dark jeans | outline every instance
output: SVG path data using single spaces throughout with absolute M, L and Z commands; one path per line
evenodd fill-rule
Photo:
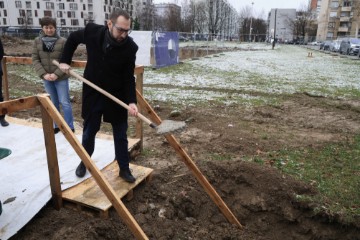
M 103 103 L 100 99 L 93 108 L 92 112 L 84 121 L 84 126 L 82 140 L 82 144 L 85 149 L 90 156 L 93 154 L 95 146 L 95 138 L 96 134 L 100 129 L 101 121 L 103 113 Z M 113 131 L 114 144 L 115 148 L 115 157 L 119 165 L 120 169 L 129 169 L 129 162 L 130 160 L 128 152 L 128 145 L 127 134 L 128 122 L 119 122 L 117 123 L 111 123 Z

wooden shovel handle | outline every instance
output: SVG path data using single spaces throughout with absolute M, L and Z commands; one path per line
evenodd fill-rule
M 130 108 L 129 106 L 114 96 L 103 89 L 96 85 L 91 82 L 70 69 L 69 72 L 70 75 L 78 79 L 96 90 L 120 105 L 126 109 L 129 110 Z M 156 128 L 156 125 L 150 121 L 150 120 L 140 113 L 138 113 L 137 116 L 139 118 L 153 128 Z M 58 61 L 54 60 L 51 62 L 58 67 L 60 67 L 60 65 Z

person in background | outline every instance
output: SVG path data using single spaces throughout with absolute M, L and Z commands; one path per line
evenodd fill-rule
M 64 114 L 64 119 L 74 133 L 73 116 L 69 92 L 69 77 L 52 63 L 53 59 L 59 61 L 66 41 L 66 39 L 59 36 L 56 31 L 56 20 L 49 17 L 45 17 L 40 20 L 40 23 L 42 30 L 39 37 L 34 40 L 32 56 L 33 65 L 38 76 L 43 79 L 45 90 L 50 96 L 51 100 L 60 113 L 60 104 Z M 60 130 L 56 124 L 54 124 L 54 134 L 58 133 Z
M 3 75 L 2 66 L 0 68 L 0 76 L 1 74 L 0 79 L 0 101 L 1 103 L 4 99 L 3 100 L 2 87 L 2 79 Z M 0 115 L 0 121 L 1 127 L 2 125 L 4 127 L 9 126 L 9 124 L 5 119 L 5 115 Z M 1 41 L 1 38 L 0 40 L 0 62 L 2 61 L 4 54 L 4 50 L 3 45 Z
M 92 23 L 87 24 L 86 28 L 72 33 L 67 40 L 60 63 L 60 69 L 68 73 L 73 54 L 80 43 L 85 44 L 87 51 L 87 63 L 84 72 L 84 77 L 90 81 L 129 105 L 129 111 L 97 91 L 83 83 L 83 89 L 82 116 L 84 120 L 84 124 L 82 140 L 82 145 L 90 156 L 93 154 L 95 145 L 95 136 L 100 128 L 102 117 L 104 121 L 112 124 L 115 149 L 115 157 L 118 163 L 120 169 L 119 176 L 128 182 L 132 183 L 136 180 L 129 167 L 129 161 L 127 133 L 128 125 L 128 115 L 137 116 L 138 111 L 137 107 L 134 71 L 135 66 L 136 54 L 138 47 L 131 37 L 128 36 L 131 26 L 131 22 L 129 14 L 125 10 L 116 9 L 110 14 L 110 18 L 105 26 Z M 81 161 L 75 172 L 78 177 L 83 177 L 86 172 L 86 167 Z

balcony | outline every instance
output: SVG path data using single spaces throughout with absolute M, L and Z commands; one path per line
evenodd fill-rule
M 341 7 L 341 11 L 344 12 L 350 12 L 352 8 L 353 7 Z
M 349 22 L 350 21 L 350 17 L 340 17 L 340 22 Z
M 350 28 L 346 27 L 339 27 L 338 32 L 348 32 L 348 29 Z

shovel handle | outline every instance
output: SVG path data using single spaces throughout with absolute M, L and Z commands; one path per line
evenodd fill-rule
M 114 96 L 108 92 L 94 84 L 88 80 L 81 76 L 75 72 L 73 70 L 69 69 L 69 74 L 74 77 L 88 85 L 104 95 L 120 105 L 126 109 L 129 110 L 130 108 L 129 106 Z M 150 126 L 150 127 L 155 128 L 158 126 L 150 121 L 150 120 L 140 113 L 138 113 L 137 116 L 139 118 Z M 60 68 L 60 65 L 58 61 L 54 60 L 51 62 L 58 67 Z

